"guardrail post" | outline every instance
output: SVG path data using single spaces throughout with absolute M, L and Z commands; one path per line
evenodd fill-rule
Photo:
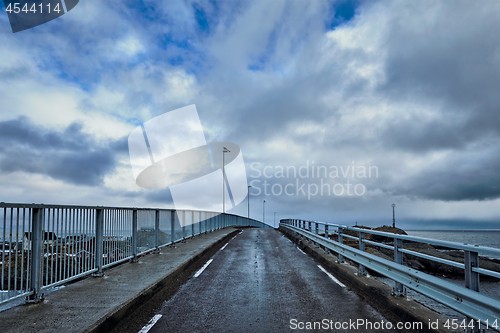
M 137 209 L 134 209 L 133 211 L 132 228 L 132 257 L 131 262 L 135 263 L 136 262 L 138 261 L 137 256 Z
M 43 244 L 43 218 L 44 208 L 32 208 L 31 233 L 31 253 L 32 261 L 30 275 L 30 287 L 29 289 L 33 291 L 33 294 L 26 298 L 26 301 L 33 303 L 41 303 L 44 299 L 44 295 L 41 291 L 43 284 L 42 278 Z
M 319 235 L 319 224 L 317 221 L 315 224 L 315 234 L 318 235 Z M 315 243 L 315 247 L 319 247 L 319 244 L 317 242 L 313 242 Z
M 329 239 L 328 229 L 328 225 L 325 225 L 325 238 L 328 239 Z M 325 246 L 325 253 L 327 254 L 329 253 L 329 249 Z
M 401 265 L 403 264 L 403 253 L 398 250 L 403 247 L 403 241 L 400 239 L 395 238 L 394 241 L 394 262 Z M 393 293 L 395 295 L 400 296 L 404 295 L 404 291 L 403 286 L 400 282 L 395 282 L 395 287 Z
M 160 252 L 159 245 L 159 228 L 160 212 L 159 210 L 155 210 L 155 251 L 154 249 L 153 253 L 158 253 Z
M 175 216 L 176 212 L 175 210 L 171 210 L 171 242 L 169 246 L 171 247 L 175 247 Z
M 340 227 L 338 227 L 338 242 L 341 244 L 343 244 L 343 238 L 342 233 L 343 235 L 343 229 Z M 338 257 L 338 261 L 339 263 L 343 263 L 344 261 L 344 257 L 339 252 Z
M 365 250 L 365 242 L 364 244 L 365 233 L 363 232 L 359 232 L 359 250 L 364 252 Z M 366 269 L 363 265 L 359 264 L 358 267 L 358 274 L 361 275 L 365 275 L 367 274 Z
M 472 271 L 472 267 L 478 267 L 479 261 L 478 252 L 474 252 L 465 250 L 464 253 L 465 275 L 465 287 L 474 291 L 479 292 L 479 273 Z M 468 328 L 467 332 L 474 333 L 479 332 L 479 327 L 476 327 L 476 321 L 469 317 L 467 319 L 468 324 L 472 319 L 475 327 L 471 328 Z
M 104 248 L 103 239 L 103 229 L 104 231 L 103 223 L 104 209 L 103 208 L 96 209 L 95 224 L 95 256 L 94 258 L 97 271 L 91 275 L 95 277 L 103 277 L 103 246 Z
M 308 231 L 311 232 L 312 232 L 312 224 L 309 220 L 308 225 Z M 313 240 L 309 239 L 309 243 L 313 242 L 311 241 Z

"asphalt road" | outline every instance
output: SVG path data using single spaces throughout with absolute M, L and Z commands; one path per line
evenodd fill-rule
M 387 323 L 386 319 L 364 302 L 353 292 L 327 275 L 312 258 L 302 252 L 289 240 L 276 230 L 251 228 L 244 230 L 228 242 L 226 246 L 217 252 L 203 271 L 197 271 L 177 292 L 173 297 L 163 303 L 160 311 L 152 318 L 144 322 L 142 332 L 291 332 L 303 331 L 358 332 L 379 332 L 387 330 L 368 329 L 363 325 L 354 327 L 353 322 L 364 320 L 373 323 Z M 323 330 L 307 330 L 307 322 L 320 322 Z

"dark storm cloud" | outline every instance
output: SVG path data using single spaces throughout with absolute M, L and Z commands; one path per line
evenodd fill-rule
M 423 117 L 415 115 L 411 115 L 403 119 L 395 118 L 387 128 L 382 132 L 381 139 L 384 145 L 389 148 L 396 148 L 417 153 L 420 153 L 434 150 L 451 149 L 456 149 L 460 150 L 465 148 L 472 142 L 490 137 L 494 137 L 497 133 L 484 129 L 485 126 L 478 125 L 474 127 L 473 123 L 475 119 L 465 119 L 451 115 L 439 117 L 438 119 L 427 120 Z M 490 123 L 495 123 L 495 119 L 491 118 Z M 477 117 L 472 115 L 470 118 Z
M 88 134 L 82 132 L 82 126 L 75 122 L 62 131 L 49 130 L 33 124 L 29 118 L 21 117 L 17 119 L 0 122 L 0 170 L 5 173 L 20 171 L 29 173 L 44 174 L 56 179 L 79 185 L 97 185 L 101 184 L 105 175 L 114 171 L 117 164 L 116 157 L 127 150 L 126 139 L 103 142 L 97 142 Z
M 387 56 L 385 63 L 386 82 L 378 89 L 393 100 L 406 101 L 427 101 L 439 116 L 431 120 L 426 119 L 425 112 L 403 121 L 396 119 L 383 136 L 385 142 L 408 150 L 459 149 L 469 142 L 477 141 L 492 135 L 498 137 L 500 125 L 500 60 L 499 56 L 500 42 L 498 38 L 500 7 L 496 1 L 487 1 L 480 3 L 446 2 L 436 3 L 431 7 L 433 15 L 439 18 L 420 22 L 419 13 L 413 6 L 406 6 L 390 24 L 389 34 L 386 36 Z M 425 104 L 420 108 L 426 108 Z
M 397 195 L 405 195 L 415 198 L 448 201 L 477 200 L 492 200 L 500 198 L 500 149 L 496 147 L 481 153 L 469 153 L 458 156 L 452 156 L 440 163 L 431 163 L 416 176 L 408 178 L 405 184 L 394 185 L 395 191 L 387 191 Z

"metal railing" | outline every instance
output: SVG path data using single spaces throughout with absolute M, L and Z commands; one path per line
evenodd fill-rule
M 105 268 L 127 261 L 136 262 L 138 257 L 150 253 L 157 253 L 161 247 L 170 246 L 192 237 L 230 226 L 271 227 L 259 221 L 235 215 L 204 211 L 88 206 L 45 205 L 41 204 L 14 204 L 1 202 L 0 210 L 0 305 L 23 297 L 29 302 L 41 302 L 44 291 L 87 275 L 102 276 Z
M 472 322 L 474 327 L 471 331 L 478 332 L 480 322 L 484 325 L 497 330 L 500 325 L 500 301 L 494 298 L 479 293 L 479 275 L 486 275 L 500 279 L 500 273 L 479 267 L 479 253 L 489 255 L 500 256 L 500 249 L 411 236 L 322 222 L 294 219 L 280 220 L 280 226 L 290 230 L 314 242 L 317 247 L 323 246 L 326 252 L 332 251 L 337 254 L 339 263 L 346 258 L 358 264 L 358 274 L 366 275 L 366 267 L 394 281 L 394 295 L 401 295 L 405 293 L 404 287 L 410 288 L 467 316 L 467 326 Z M 463 269 L 465 273 L 465 288 L 403 265 L 403 253 Z M 464 251 L 464 263 L 449 260 L 403 248 L 403 241 L 434 245 L 451 249 Z M 392 250 L 394 254 L 394 262 L 369 253 L 365 252 L 366 245 Z M 378 242 L 366 239 L 366 234 L 381 236 L 392 242 Z M 358 245 L 358 249 L 343 243 L 345 238 L 355 240 Z M 336 241 L 331 239 L 331 235 L 335 235 Z M 492 326 L 493 322 L 498 327 Z

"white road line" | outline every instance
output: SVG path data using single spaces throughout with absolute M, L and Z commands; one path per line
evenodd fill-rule
M 342 283 L 336 278 L 331 274 L 325 270 L 322 266 L 318 265 L 319 268 L 325 273 L 336 283 L 340 286 L 344 288 L 347 287 Z
M 301 253 L 305 255 L 306 253 L 303 251 L 298 247 L 297 248 Z
M 210 259 L 201 269 L 196 272 L 194 276 L 195 278 L 199 276 L 208 266 L 213 260 L 214 259 Z
M 227 247 L 228 243 L 227 243 L 219 250 L 221 251 L 225 249 Z
M 149 323 L 140 330 L 139 333 L 147 333 L 155 324 L 162 316 L 161 314 L 156 314 L 149 322 Z

